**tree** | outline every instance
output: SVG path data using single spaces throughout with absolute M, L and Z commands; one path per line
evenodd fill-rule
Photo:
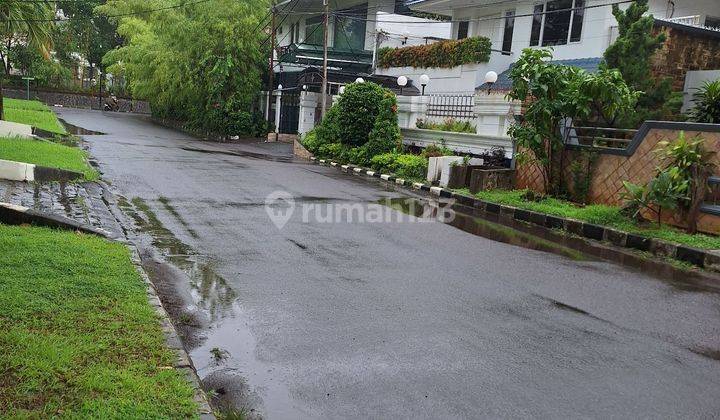
M 228 134 L 243 134 L 233 132 L 238 117 L 245 119 L 258 93 L 266 55 L 261 43 L 266 34 L 258 29 L 266 14 L 268 3 L 264 0 L 215 0 L 211 2 L 189 2 L 179 8 L 176 0 L 154 0 L 149 7 L 147 0 L 110 0 L 104 5 L 97 7 L 96 11 L 107 16 L 143 12 L 110 20 L 118 25 L 118 31 L 124 41 L 123 45 L 108 52 L 102 62 L 112 74 L 125 76 L 129 90 L 135 97 L 148 99 L 155 115 L 183 120 L 194 128 L 211 130 Z M 166 10 L 147 13 L 150 7 Z
M 544 193 L 557 194 L 561 190 L 558 161 L 565 144 L 561 127 L 566 121 L 576 119 L 599 121 L 599 119 L 611 124 L 620 116 L 632 110 L 640 93 L 630 88 L 615 70 L 603 70 L 595 74 L 591 74 L 577 67 L 553 64 L 548 61 L 552 58 L 552 51 L 547 49 L 524 49 L 518 61 L 511 67 L 510 76 L 513 84 L 507 98 L 524 102 L 526 106 L 522 121 L 511 126 L 508 132 L 521 149 L 517 156 L 521 161 L 537 164 L 543 177 Z
M 69 53 L 76 52 L 81 54 L 90 64 L 90 77 L 93 77 L 94 66 L 99 65 L 106 53 L 122 44 L 122 38 L 118 35 L 116 25 L 105 16 L 97 15 L 94 11 L 98 6 L 105 4 L 106 0 L 74 0 L 58 3 L 58 7 L 68 19 L 59 24 L 54 35 L 63 38 L 66 42 L 62 43 L 59 53 L 61 61 L 68 62 L 72 61 Z
M 627 84 L 633 89 L 643 92 L 637 103 L 637 112 L 623 120 L 623 125 L 635 126 L 644 119 L 653 118 L 658 118 L 669 112 L 668 107 L 676 104 L 668 105 L 668 101 L 671 95 L 671 87 L 670 80 L 666 78 L 660 79 L 653 76 L 651 69 L 651 58 L 667 39 L 663 32 L 653 36 L 654 16 L 644 14 L 649 11 L 648 0 L 635 0 L 625 11 L 621 10 L 618 4 L 612 4 L 612 12 L 618 23 L 619 36 L 612 45 L 607 48 L 604 54 L 604 62 L 601 67 L 619 70 Z
M 51 36 L 53 9 L 50 1 L 40 0 L 29 1 L 17 0 L 0 0 L 0 28 L 2 32 L 3 44 L 6 48 L 0 55 L 0 59 L 4 59 L 3 76 L 0 80 L 0 119 L 4 119 L 3 95 L 2 93 L 3 79 L 9 75 L 10 69 L 10 62 L 7 58 L 7 53 L 13 45 L 22 44 L 39 52 L 45 59 L 49 59 L 52 46 Z

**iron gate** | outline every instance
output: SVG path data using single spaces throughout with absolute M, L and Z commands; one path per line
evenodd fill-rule
M 281 99 L 280 124 L 279 132 L 283 134 L 297 134 L 298 130 L 300 107 L 300 97 L 299 93 L 289 92 L 283 92 Z

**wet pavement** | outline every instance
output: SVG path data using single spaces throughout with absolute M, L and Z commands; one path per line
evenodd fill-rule
M 215 390 L 217 405 L 235 407 L 262 418 L 361 418 L 598 417 L 713 417 L 720 410 L 720 297 L 714 289 L 699 285 L 692 287 L 591 257 L 484 220 L 457 219 L 447 224 L 434 220 L 435 213 L 410 209 L 407 195 L 329 168 L 292 160 L 289 146 L 275 143 L 222 144 L 199 142 L 184 134 L 156 126 L 139 116 L 64 109 L 58 111 L 68 123 L 106 135 L 83 136 L 116 198 L 109 203 L 121 209 L 121 221 L 131 239 L 140 247 L 144 265 L 157 285 L 207 389 Z M 317 213 L 343 205 L 392 216 L 390 223 L 348 221 L 325 223 L 300 211 L 309 208 Z M 295 210 L 282 230 L 272 223 L 264 206 L 267 195 L 276 191 L 287 191 L 295 198 Z

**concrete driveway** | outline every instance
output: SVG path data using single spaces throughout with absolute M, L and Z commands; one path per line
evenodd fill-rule
M 69 122 L 107 135 L 86 136 L 92 155 L 119 198 L 130 237 L 143 249 L 144 265 L 152 275 L 183 334 L 184 340 L 206 388 L 217 391 L 217 403 L 270 419 L 299 418 L 656 417 L 711 417 L 720 413 L 720 298 L 714 290 L 647 275 L 615 264 L 539 251 L 475 236 L 434 220 L 420 223 L 412 218 L 381 223 L 303 221 L 302 208 L 320 209 L 359 204 L 363 211 L 383 209 L 398 218 L 402 214 L 378 202 L 391 197 L 396 203 L 409 197 L 328 168 L 291 160 L 287 145 L 254 143 L 231 145 L 198 142 L 179 132 L 161 128 L 138 116 L 63 109 L 58 113 Z M 296 209 L 282 230 L 273 225 L 265 208 L 266 196 L 280 190 L 293 196 Z

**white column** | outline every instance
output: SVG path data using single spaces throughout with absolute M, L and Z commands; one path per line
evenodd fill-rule
M 298 134 L 304 134 L 312 130 L 315 126 L 316 110 L 320 103 L 321 93 L 302 91 L 300 95 L 299 106 L 300 106 L 299 115 Z
M 282 91 L 279 89 L 274 91 L 275 99 L 275 133 L 278 134 L 279 132 L 280 121 L 281 109 L 281 101 Z
M 397 96 L 398 108 L 398 123 L 401 128 L 417 128 L 417 119 L 427 119 L 427 111 L 429 100 L 429 96 Z

